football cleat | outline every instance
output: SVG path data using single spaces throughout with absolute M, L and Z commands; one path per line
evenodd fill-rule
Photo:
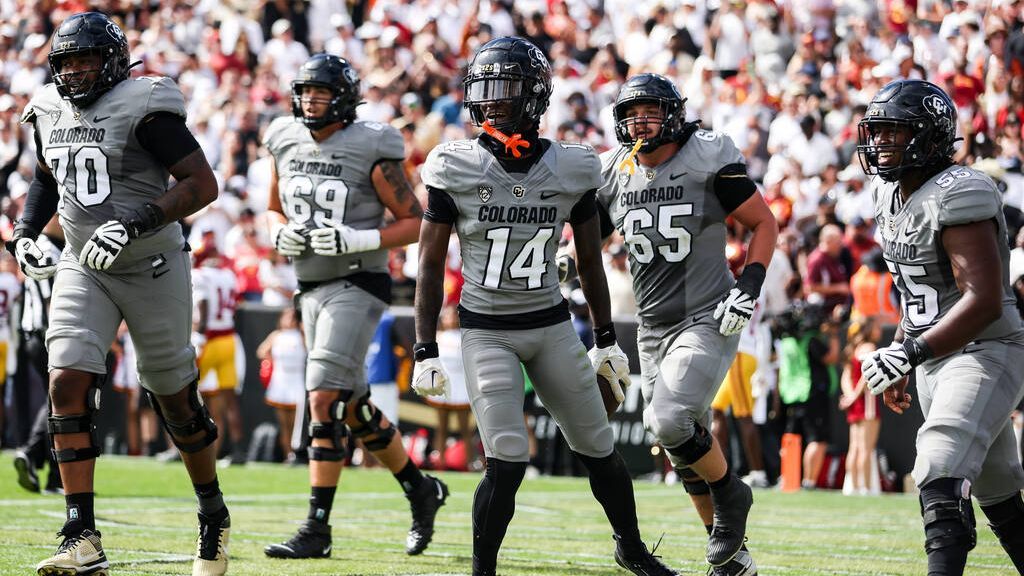
M 416 490 L 406 495 L 410 502 L 413 521 L 406 540 L 406 554 L 411 555 L 417 555 L 423 552 L 431 542 L 434 531 L 434 522 L 438 509 L 445 504 L 449 491 L 447 485 L 440 480 L 430 475 L 425 475 L 423 482 Z
M 744 546 L 734 557 L 724 564 L 720 566 L 710 566 L 707 572 L 708 576 L 757 576 L 757 567 L 752 557 L 746 547 Z
M 678 572 L 671 569 L 660 561 L 660 557 L 654 554 L 661 540 L 649 551 L 641 541 L 631 545 L 625 545 L 618 535 L 613 535 L 616 545 L 614 556 L 618 565 L 638 576 L 678 576 Z
M 719 495 L 712 491 L 712 498 L 714 506 L 714 518 L 712 531 L 707 543 L 707 560 L 714 568 L 725 564 L 738 554 L 744 543 L 747 517 L 753 502 L 751 487 L 733 477 L 727 487 Z
M 83 529 L 79 523 L 75 522 L 65 525 L 57 535 L 63 537 L 62 541 L 54 555 L 38 564 L 36 569 L 39 576 L 73 576 L 85 574 L 104 574 L 109 564 L 102 547 L 99 531 Z
M 218 521 L 199 512 L 199 535 L 197 541 L 197 552 L 193 563 L 192 576 L 222 576 L 227 572 L 228 560 L 227 552 L 230 529 L 230 518 L 225 512 L 225 516 Z
M 30 492 L 40 492 L 40 486 L 38 476 L 34 464 L 27 454 L 23 450 L 18 450 L 15 455 L 13 463 L 18 475 L 18 483 L 21 487 Z
M 274 558 L 298 559 L 309 558 L 330 558 L 332 546 L 330 525 L 307 519 L 303 522 L 295 536 L 283 543 L 267 545 L 264 550 L 266 556 Z

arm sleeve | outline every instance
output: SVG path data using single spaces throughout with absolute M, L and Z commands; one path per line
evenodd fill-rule
M 33 229 L 37 233 L 43 229 L 56 212 L 59 199 L 59 195 L 57 183 L 53 176 L 37 164 L 35 174 L 28 191 L 23 210 L 22 221 Z
M 429 186 L 427 186 L 428 194 L 428 204 L 423 216 L 425 220 L 435 223 L 453 225 L 456 221 L 458 215 L 458 211 L 454 199 L 446 191 Z
M 720 203 L 727 213 L 731 213 L 757 192 L 756 184 L 747 176 L 745 163 L 732 163 L 722 167 L 715 175 L 714 190 Z
M 592 189 L 585 193 L 573 207 L 568 220 L 570 224 L 575 225 L 585 222 L 594 216 L 597 212 L 596 189 Z
M 602 240 L 607 239 L 615 231 L 615 227 L 607 210 L 603 205 L 598 205 L 597 210 L 600 219 Z
M 157 112 L 147 116 L 138 125 L 135 132 L 136 137 L 142 147 L 153 155 L 165 168 L 169 168 L 177 163 L 200 147 L 198 143 L 187 127 L 183 117 L 169 112 Z

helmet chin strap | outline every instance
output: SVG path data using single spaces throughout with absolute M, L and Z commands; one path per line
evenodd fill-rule
M 635 158 L 645 141 L 641 138 L 637 138 L 637 139 L 628 155 L 622 161 L 617 167 L 620 172 L 626 172 L 631 175 L 635 174 L 636 166 Z
M 481 126 L 485 133 L 505 145 L 505 151 L 510 153 L 512 157 L 517 159 L 521 157 L 522 153 L 518 148 L 530 148 L 530 143 L 519 133 L 515 133 L 510 136 L 505 134 L 490 124 L 490 121 L 484 121 Z

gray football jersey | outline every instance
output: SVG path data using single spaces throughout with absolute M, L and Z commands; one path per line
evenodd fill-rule
M 173 80 L 161 77 L 139 77 L 122 81 L 86 108 L 78 109 L 60 97 L 54 84 L 48 84 L 31 100 L 26 110 L 25 121 L 33 121 L 42 147 L 41 153 L 59 185 L 61 197 L 58 211 L 67 242 L 66 247 L 76 258 L 97 227 L 110 220 L 126 216 L 144 204 L 162 196 L 168 189 L 169 171 L 136 140 L 135 132 L 140 120 L 159 111 L 186 117 L 183 95 Z M 139 261 L 159 253 L 181 250 L 184 240 L 180 225 L 174 222 L 132 241 L 119 256 L 109 271 L 122 272 Z
M 1003 280 L 1003 315 L 978 335 L 978 340 L 1002 338 L 1021 331 L 1021 320 L 1016 309 L 1012 288 L 1008 280 L 1009 250 L 1000 194 L 990 177 L 970 168 L 954 165 L 931 178 L 917 190 L 901 205 L 897 184 L 881 183 L 875 190 L 875 212 L 887 265 L 901 294 L 902 312 L 901 326 L 908 336 L 917 336 L 938 322 L 962 296 L 954 278 L 950 262 L 941 242 L 941 232 L 944 227 L 992 219 L 998 225 L 999 251 Z
M 598 157 L 590 146 L 551 142 L 546 153 L 525 173 L 508 173 L 478 139 L 450 142 L 434 147 L 420 172 L 425 185 L 448 192 L 458 211 L 455 227 L 460 240 L 464 282 L 460 304 L 472 312 L 493 315 L 517 314 L 551 308 L 563 300 L 559 287 L 555 254 L 565 221 L 582 196 L 600 185 L 600 166 Z
M 724 166 L 744 162 L 742 155 L 727 135 L 698 129 L 673 157 L 656 167 L 650 168 L 638 165 L 632 176 L 619 166 L 631 151 L 623 146 L 601 154 L 603 184 L 598 197 L 616 229 L 622 234 L 629 249 L 630 268 L 640 318 L 655 324 L 673 322 L 716 305 L 735 283 L 725 256 L 726 230 L 724 222 L 727 214 L 713 188 L 716 174 Z
M 376 122 L 358 121 L 336 132 L 323 142 L 315 142 L 308 128 L 289 115 L 274 120 L 264 133 L 264 142 L 274 159 L 278 173 L 281 204 L 289 221 L 311 228 L 324 227 L 327 219 L 358 229 L 379 229 L 383 224 L 385 209 L 372 183 L 371 174 L 374 167 L 382 160 L 403 160 L 404 144 L 401 134 L 393 127 Z M 337 256 L 320 256 L 307 247 L 303 254 L 293 259 L 299 280 L 313 282 L 330 280 L 363 271 L 387 272 L 388 249 L 384 249 Z

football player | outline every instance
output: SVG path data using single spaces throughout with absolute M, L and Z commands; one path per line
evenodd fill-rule
M 916 437 L 917 456 L 912 474 L 920 492 L 929 576 L 963 575 L 967 555 L 977 542 L 971 494 L 976 496 L 991 528 L 1018 571 L 1024 575 L 1024 477 L 1009 416 L 1024 394 L 1020 375 L 1024 372 L 1024 332 L 1008 276 L 1009 250 L 1001 194 L 989 176 L 953 162 L 957 123 L 956 105 L 942 89 L 922 80 L 897 80 L 880 88 L 859 124 L 858 153 L 865 172 L 882 180 L 875 189 L 874 206 L 886 263 L 902 296 L 902 318 L 892 343 L 877 350 L 861 363 L 867 386 L 898 414 L 911 406 L 911 395 L 906 392 L 907 375 L 913 375 L 925 420 Z
M 449 496 L 446 484 L 431 476 L 423 475 L 404 450 L 399 431 L 371 401 L 363 363 L 380 317 L 390 301 L 391 282 L 387 267 L 388 249 L 415 241 L 423 212 L 403 172 L 404 143 L 401 134 L 389 125 L 356 120 L 356 106 L 360 103 L 359 76 L 345 59 L 317 53 L 302 66 L 292 86 L 292 116 L 277 118 L 268 128 L 263 139 L 274 160 L 269 206 L 276 252 L 293 258 L 300 289 L 299 304 L 308 352 L 306 382 L 311 419 L 309 447 L 311 496 L 308 517 L 290 540 L 265 547 L 266 555 L 279 558 L 327 558 L 331 551 L 330 512 L 351 435 L 359 439 L 392 472 L 410 502 L 413 520 L 406 542 L 406 554 L 423 553 L 432 538 L 436 513 Z M 385 226 L 385 209 L 395 218 Z
M 235 325 L 235 314 L 238 278 L 220 253 L 213 237 L 209 235 L 193 255 L 193 296 L 197 313 L 194 319 L 193 345 L 196 349 L 200 383 L 199 389 L 218 428 L 224 428 L 225 422 L 232 445 L 232 454 L 224 460 L 231 464 L 245 463 L 243 426 L 239 402 L 240 384 L 244 380 L 245 356 Z M 219 438 L 215 445 L 215 451 L 219 454 L 221 442 Z
M 605 234 L 617 229 L 625 238 L 638 308 L 638 341 L 646 427 L 664 448 L 709 533 L 706 556 L 714 574 L 753 575 L 757 569 L 744 544 L 746 520 L 752 501 L 752 492 L 731 470 L 711 432 L 711 404 L 736 354 L 740 335 L 753 314 L 778 233 L 777 222 L 746 172 L 744 158 L 727 135 L 699 129 L 699 122 L 685 122 L 684 100 L 671 81 L 655 73 L 631 76 L 621 88 L 613 107 L 616 135 L 621 147 L 601 154 L 603 184 L 598 196 Z M 725 219 L 731 215 L 752 232 L 742 273 L 735 280 L 727 264 Z
M 538 124 L 552 92 L 549 60 L 531 42 L 507 36 L 485 43 L 474 56 L 464 82 L 466 109 L 486 133 L 473 140 L 452 141 L 432 150 L 421 173 L 429 193 L 429 203 L 420 234 L 420 262 L 415 301 L 417 338 L 413 386 L 419 394 L 441 395 L 446 393 L 447 376 L 439 358 L 436 330 L 443 299 L 444 269 L 452 229 L 459 235 L 464 282 L 459 309 L 466 383 L 487 458 L 485 474 L 477 489 L 473 506 L 473 576 L 494 576 L 498 551 L 515 508 L 515 496 L 529 463 L 528 438 L 522 412 L 524 393 L 523 364 L 540 398 L 560 426 L 570 446 L 589 471 L 592 490 L 614 529 L 616 563 L 632 572 L 648 576 L 676 574 L 649 552 L 639 536 L 631 478 L 617 452 L 594 370 L 622 395 L 621 387 L 628 384 L 628 361 L 616 342 L 601 257 L 595 198 L 599 172 L 598 158 L 589 146 L 548 141 L 538 137 Z M 573 226 L 579 257 L 579 275 L 597 327 L 591 359 L 571 325 L 567 304 L 559 290 L 555 252 L 565 221 Z
M 81 574 L 106 570 L 108 564 L 95 523 L 93 482 L 95 459 L 100 453 L 93 426 L 100 386 L 106 374 L 105 358 L 123 318 L 135 340 L 139 378 L 183 458 L 199 502 L 199 543 L 192 574 L 225 574 L 230 521 L 218 483 L 212 445 L 218 433 L 198 395 L 194 351 L 189 342 L 191 328 L 190 263 L 179 221 L 211 202 L 217 195 L 217 183 L 202 150 L 185 125 L 185 106 L 181 92 L 171 79 L 160 77 L 129 78 L 129 45 L 122 30 L 105 15 L 88 11 L 68 17 L 52 36 L 49 62 L 54 82 L 41 88 L 28 105 L 22 121 L 33 124 L 39 163 L 10 246 L 26 275 L 39 280 L 55 275 L 46 343 L 49 352 L 51 416 L 48 423 L 65 490 L 67 520 L 60 532 L 63 538 L 55 554 L 38 565 L 38 574 Z M 56 262 L 37 244 L 38 234 L 56 210 L 68 244 Z

